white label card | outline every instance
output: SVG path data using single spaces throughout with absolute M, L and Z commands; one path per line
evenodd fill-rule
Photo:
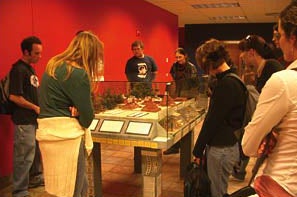
M 139 134 L 144 135 L 148 135 L 150 131 L 152 124 L 152 123 L 135 122 L 129 122 L 129 123 L 126 133 Z
M 124 121 L 107 120 L 104 120 L 101 126 L 100 131 L 107 132 L 109 132 L 120 133 L 122 128 L 124 124 Z
M 90 131 L 94 131 L 96 128 L 98 124 L 99 120 L 97 119 L 93 119 L 93 121 L 92 121 L 90 126 L 89 127 Z

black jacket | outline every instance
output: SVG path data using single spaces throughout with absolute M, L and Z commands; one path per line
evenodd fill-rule
M 218 147 L 233 146 L 237 141 L 234 132 L 236 129 L 240 128 L 243 120 L 244 111 L 245 107 L 245 101 L 246 97 L 244 88 L 236 78 L 232 77 L 223 77 L 228 73 L 232 72 L 230 69 L 222 73 L 217 74 L 217 84 L 214 88 L 212 95 L 210 98 L 209 108 L 193 151 L 193 156 L 201 158 L 206 145 L 214 146 Z

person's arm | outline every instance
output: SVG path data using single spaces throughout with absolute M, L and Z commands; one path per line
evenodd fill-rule
M 9 96 L 9 100 L 13 102 L 17 105 L 23 108 L 34 110 L 36 114 L 39 114 L 40 112 L 40 107 L 28 101 L 22 96 L 10 94 Z
M 176 78 L 176 72 L 175 65 L 177 64 L 173 63 L 171 67 L 170 72 L 172 79 L 175 80 Z
M 197 77 L 198 73 L 197 72 L 196 66 L 190 62 L 188 62 L 189 66 L 190 66 L 191 72 L 190 77 L 192 78 Z
M 86 73 L 83 69 L 74 69 L 70 76 L 68 80 L 65 81 L 63 87 L 65 92 L 71 100 L 73 103 L 73 108 L 74 106 L 76 110 L 77 108 L 78 114 L 79 114 L 77 118 L 81 126 L 88 128 L 92 121 L 94 117 L 94 112 L 93 105 L 91 99 L 91 91 L 90 82 Z
M 150 59 L 152 66 L 152 70 L 150 71 L 154 72 L 157 72 L 158 71 L 158 67 L 155 61 L 151 56 Z
M 128 81 L 130 81 L 129 74 L 128 75 L 129 72 L 129 68 L 128 70 L 129 64 L 128 65 L 129 61 L 127 61 L 125 68 L 125 74 Z
M 154 81 L 155 80 L 157 75 L 157 70 L 156 72 L 152 72 L 152 81 Z
M 257 106 L 252 119 L 249 123 L 245 128 L 245 132 L 243 136 L 242 142 L 242 146 L 244 153 L 248 156 L 257 156 L 257 152 L 261 142 L 267 134 L 271 131 L 274 126 L 278 124 L 287 112 L 288 110 L 288 102 L 289 100 L 285 91 L 284 87 L 284 83 L 279 76 L 273 75 L 269 80 L 268 80 L 261 93 L 259 99 Z
M 152 67 L 151 69 L 152 77 L 152 81 L 155 80 L 157 74 L 158 68 L 157 64 L 156 64 L 154 59 L 151 57 L 150 58 L 151 63 Z
M 125 73 L 127 80 L 131 82 L 132 81 L 136 81 L 135 78 L 136 77 L 132 75 L 136 75 L 135 74 L 131 68 L 132 66 L 133 68 L 133 64 L 131 59 L 129 59 L 126 64 L 125 71 Z
M 38 115 L 40 112 L 40 107 L 35 104 L 31 102 L 24 98 L 23 93 L 24 95 L 23 85 L 24 87 L 24 80 L 28 78 L 26 75 L 27 71 L 20 66 L 16 66 L 15 68 L 14 66 L 10 73 L 9 92 L 9 100 L 16 104 L 17 106 L 31 110 L 34 110 Z

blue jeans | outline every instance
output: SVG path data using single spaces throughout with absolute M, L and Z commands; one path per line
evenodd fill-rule
M 225 194 L 227 193 L 229 176 L 231 175 L 235 163 L 239 161 L 239 152 L 238 143 L 236 143 L 236 144 L 232 146 L 220 147 L 209 146 L 207 149 L 207 170 L 211 183 L 211 191 L 212 197 L 221 197 Z
M 84 197 L 87 195 L 88 183 L 86 171 L 86 162 L 85 157 L 86 153 L 84 147 L 84 140 L 81 140 L 80 148 L 79 151 L 77 167 L 77 171 L 75 187 L 74 193 L 73 197 Z
M 25 196 L 29 194 L 28 190 L 29 178 L 29 171 L 32 165 L 34 159 L 35 153 L 35 141 L 36 125 L 14 125 L 14 138 L 13 161 L 13 192 L 12 190 L 13 197 L 21 197 Z
M 34 177 L 40 177 L 38 178 L 43 179 L 43 169 L 41 155 L 38 141 L 36 139 L 35 143 L 36 143 L 35 151 L 35 155 L 32 166 L 31 166 L 29 174 L 30 174 L 30 179 L 34 179 Z

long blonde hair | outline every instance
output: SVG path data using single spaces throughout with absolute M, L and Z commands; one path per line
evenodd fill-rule
M 90 80 L 93 77 L 95 77 L 98 70 L 99 65 L 103 59 L 103 44 L 96 35 L 89 31 L 81 31 L 74 37 L 65 51 L 51 58 L 48 63 L 46 67 L 46 73 L 51 77 L 55 78 L 55 70 L 65 62 L 67 63 L 67 73 L 65 79 L 69 77 L 74 67 L 76 67 L 84 69 L 88 75 Z

